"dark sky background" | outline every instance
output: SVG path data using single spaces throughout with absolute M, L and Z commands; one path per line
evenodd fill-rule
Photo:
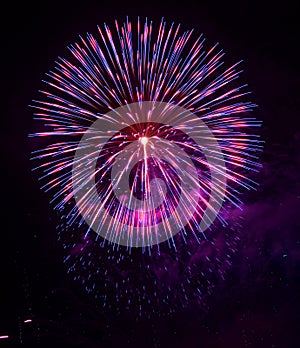
M 21 333 L 23 346 L 34 347 L 40 342 L 40 347 L 179 347 L 300 347 L 300 224 L 298 219 L 300 211 L 299 169 L 300 165 L 299 35 L 298 13 L 291 2 L 216 1 L 205 2 L 157 3 L 153 1 L 125 2 L 106 1 L 91 2 L 87 0 L 78 3 L 61 1 L 41 1 L 40 4 L 11 2 L 6 9 L 1 9 L 1 56 L 2 60 L 1 69 L 2 162 L 2 215 L 0 266 L 0 335 L 10 335 L 10 340 L 0 340 L 0 346 L 19 346 Z M 229 62 L 244 59 L 243 81 L 247 81 L 252 92 L 252 101 L 260 105 L 254 115 L 263 121 L 262 136 L 266 142 L 261 161 L 264 166 L 258 178 L 261 187 L 247 198 L 243 215 L 243 228 L 240 244 L 228 276 L 210 297 L 205 312 L 199 308 L 182 310 L 170 317 L 134 320 L 134 314 L 108 315 L 95 307 L 93 301 L 68 276 L 63 261 L 63 249 L 57 241 L 56 231 L 57 217 L 48 203 L 48 197 L 40 191 L 35 176 L 31 174 L 29 159 L 32 147 L 27 137 L 33 128 L 32 113 L 28 105 L 37 96 L 44 73 L 51 69 L 57 56 L 66 54 L 66 46 L 77 40 L 79 34 L 96 31 L 96 24 L 111 23 L 116 18 L 122 21 L 126 15 L 133 19 L 138 15 L 159 21 L 162 16 L 168 20 L 182 23 L 185 28 L 194 28 L 203 33 L 210 43 L 220 42 Z M 27 326 L 21 323 L 30 316 L 34 322 Z

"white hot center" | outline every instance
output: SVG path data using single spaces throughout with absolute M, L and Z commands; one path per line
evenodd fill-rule
M 146 137 L 141 137 L 140 140 L 141 144 L 145 146 L 148 142 L 148 138 Z

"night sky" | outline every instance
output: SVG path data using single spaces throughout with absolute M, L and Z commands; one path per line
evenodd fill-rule
M 181 3 L 131 2 L 89 2 L 42 1 L 38 6 L 31 3 L 10 3 L 6 9 L 2 8 L 1 66 L 2 126 L 2 216 L 0 264 L 1 277 L 0 296 L 0 335 L 10 335 L 9 339 L 0 339 L 0 346 L 83 347 L 242 347 L 300 347 L 300 225 L 299 220 L 300 204 L 300 112 L 299 87 L 300 83 L 298 49 L 299 39 L 298 15 L 290 0 L 276 4 L 272 1 L 257 2 L 247 1 L 235 2 L 229 1 L 192 2 L 188 0 Z M 56 228 L 59 218 L 50 205 L 48 196 L 40 191 L 36 176 L 31 172 L 30 151 L 34 149 L 34 143 L 27 135 L 33 131 L 32 110 L 27 106 L 37 97 L 45 73 L 52 68 L 57 57 L 67 53 L 66 46 L 78 40 L 78 35 L 96 31 L 97 24 L 112 23 L 114 19 L 124 20 L 127 14 L 132 20 L 139 16 L 158 21 L 163 17 L 169 22 L 179 22 L 187 29 L 196 28 L 199 33 L 203 32 L 209 43 L 219 42 L 226 54 L 224 60 L 229 63 L 244 59 L 242 80 L 247 82 L 252 93 L 251 100 L 259 105 L 252 115 L 263 121 L 261 135 L 266 144 L 260 161 L 264 167 L 256 178 L 260 185 L 258 190 L 247 194 L 241 215 L 242 225 L 236 252 L 226 276 L 205 300 L 205 306 L 188 306 L 184 309 L 177 309 L 175 314 L 137 318 L 134 312 L 116 311 L 112 301 L 110 310 L 103 310 L 67 273 L 67 268 L 63 262 L 64 251 L 57 237 Z M 33 323 L 23 324 L 29 317 Z

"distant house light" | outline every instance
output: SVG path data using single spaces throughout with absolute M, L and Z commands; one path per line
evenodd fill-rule
M 6 339 L 10 337 L 7 335 L 2 335 L 4 336 L 0 336 L 0 339 Z

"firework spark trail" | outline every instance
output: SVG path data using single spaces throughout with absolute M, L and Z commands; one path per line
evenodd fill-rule
M 261 142 L 254 129 L 260 126 L 260 122 L 246 115 L 257 105 L 244 100 L 248 93 L 245 85 L 237 86 L 237 80 L 241 72 L 239 62 L 228 68 L 223 67 L 224 52 L 215 45 L 206 51 L 204 36 L 194 38 L 193 30 L 182 31 L 180 26 L 173 23 L 168 27 L 163 18 L 157 27 L 147 20 L 142 24 L 139 19 L 135 28 L 128 19 L 120 25 L 116 20 L 112 31 L 107 24 L 98 28 L 98 36 L 88 35 L 69 47 L 70 59 L 58 57 L 55 68 L 47 74 L 46 89 L 41 91 L 42 99 L 34 101 L 32 107 L 36 110 L 35 118 L 45 126 L 45 130 L 37 132 L 31 136 L 43 137 L 50 144 L 32 154 L 32 158 L 38 165 L 34 168 L 39 172 L 43 190 L 52 193 L 52 200 L 57 210 L 66 218 L 63 230 L 72 228 L 85 229 L 85 239 L 91 229 L 108 241 L 129 247 L 140 246 L 145 247 L 165 241 L 177 251 L 179 242 L 172 230 L 181 231 L 180 237 L 188 245 L 189 233 L 199 242 L 207 238 L 203 231 L 217 218 L 222 226 L 226 224 L 226 214 L 219 213 L 222 204 L 215 205 L 214 200 L 237 208 L 241 206 L 240 192 L 256 188 L 256 184 L 248 174 L 259 170 L 258 155 L 262 148 Z M 182 185 L 190 179 L 188 189 Z M 210 210 L 214 215 L 206 214 Z

